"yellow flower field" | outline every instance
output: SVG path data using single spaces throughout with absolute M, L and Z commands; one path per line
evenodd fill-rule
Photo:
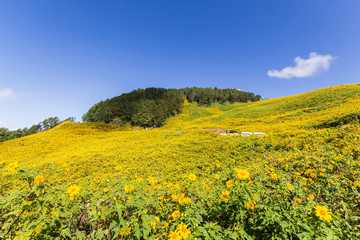
M 0 143 L 0 238 L 21 239 L 241 239 L 323 239 L 330 235 L 335 239 L 359 239 L 360 200 L 360 131 L 359 127 L 360 111 L 360 83 L 321 89 L 298 95 L 251 103 L 229 104 L 203 107 L 185 102 L 182 113 L 168 120 L 164 127 L 149 130 L 115 126 L 99 123 L 76 123 L 66 122 L 51 130 L 18 139 Z M 223 135 L 207 130 L 215 128 L 243 132 L 263 132 L 267 135 Z

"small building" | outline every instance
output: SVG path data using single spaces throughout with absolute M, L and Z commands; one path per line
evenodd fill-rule
M 241 132 L 241 136 L 249 136 L 254 134 L 251 132 Z
M 257 135 L 263 135 L 261 136 L 266 135 L 265 133 L 261 132 L 255 132 L 252 134 Z

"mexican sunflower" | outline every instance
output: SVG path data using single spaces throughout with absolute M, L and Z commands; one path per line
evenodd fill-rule
M 331 212 L 328 212 L 328 209 L 324 206 L 316 205 L 318 206 L 314 207 L 315 211 L 315 215 L 321 220 L 330 222 L 332 219 Z

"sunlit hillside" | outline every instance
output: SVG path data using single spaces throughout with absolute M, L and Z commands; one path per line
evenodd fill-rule
M 184 113 L 176 117 L 169 119 L 166 127 L 171 128 L 173 127 L 181 129 L 202 128 L 212 128 L 216 127 L 230 129 L 238 131 L 263 131 L 269 133 L 282 133 L 286 131 L 312 128 L 317 127 L 326 127 L 343 125 L 356 119 L 359 119 L 360 105 L 360 84 L 351 84 L 331 87 L 317 90 L 297 95 L 266 100 L 265 101 L 227 105 L 214 104 L 212 108 L 204 107 L 199 107 L 194 104 L 185 104 Z
M 128 126 L 121 127 L 100 123 L 78 123 L 66 122 L 53 129 L 18 139 L 0 143 L 0 172 L 1 176 L 0 211 L 7 212 L 0 221 L 5 224 L 0 230 L 0 237 L 7 233 L 34 237 L 39 235 L 77 238 L 136 239 L 169 239 L 171 234 L 177 239 L 203 239 L 202 236 L 212 236 L 205 239 L 265 239 L 275 233 L 285 239 L 313 239 L 313 235 L 325 236 L 330 233 L 339 238 L 357 237 L 359 213 L 358 203 L 353 199 L 359 199 L 360 97 L 360 84 L 351 84 L 321 89 L 302 94 L 256 102 L 220 105 L 215 103 L 210 107 L 203 107 L 185 102 L 182 113 L 169 119 L 164 127 L 147 130 Z M 36 196 L 42 196 L 49 205 L 38 202 L 49 209 L 24 215 L 22 224 L 28 224 L 26 217 L 37 219 L 44 211 L 44 217 L 39 220 L 39 224 L 44 219 L 50 224 L 40 229 L 37 225 L 18 225 L 16 230 L 11 224 L 24 207 L 36 203 Z M 265 132 L 265 136 L 222 135 L 207 130 L 209 127 L 239 132 Z M 315 216 L 313 208 L 319 206 L 325 207 L 323 218 Z M 192 235 L 180 235 L 179 230 L 185 225 Z M 68 226 L 62 224 L 68 217 L 74 222 Z M 28 184 L 31 189 L 27 192 L 19 191 Z M 56 218 L 60 225 L 51 225 Z M 175 216 L 177 210 L 185 215 Z M 70 207 L 76 210 L 70 215 Z M 91 208 L 96 214 L 87 212 Z M 128 210 L 119 211 L 123 207 Z
M 1 146 L 0 160 L 6 164 L 15 161 L 21 165 L 29 168 L 52 169 L 51 178 L 60 181 L 72 181 L 78 183 L 91 180 L 90 184 L 99 178 L 118 177 L 132 177 L 148 175 L 166 177 L 169 173 L 174 174 L 185 173 L 198 167 L 204 168 L 215 161 L 226 158 L 227 152 L 222 150 L 229 148 L 233 145 L 244 140 L 239 138 L 234 142 L 231 138 L 226 138 L 207 132 L 193 131 L 189 132 L 157 129 L 151 130 L 130 130 L 124 131 L 119 128 L 100 123 L 75 123 L 67 122 L 52 130 L 27 137 L 17 140 L 4 142 Z M 218 142 L 214 147 L 213 142 Z M 68 168 L 68 171 L 61 171 Z
M 239 164 L 248 164 L 241 151 L 236 146 L 247 144 L 253 140 L 236 136 L 226 137 L 205 131 L 206 128 L 222 128 L 227 130 L 231 129 L 237 131 L 264 132 L 276 138 L 278 133 L 286 134 L 293 131 L 297 132 L 332 123 L 345 124 L 355 117 L 360 118 L 360 85 L 346 85 L 322 89 L 298 95 L 251 103 L 231 104 L 225 105 L 215 104 L 211 107 L 200 107 L 196 104 L 185 104 L 182 114 L 169 119 L 165 127 L 151 130 L 137 130 L 98 123 L 65 123 L 52 130 L 33 135 L 16 140 L 0 143 L 0 162 L 9 163 L 14 161 L 25 167 L 43 169 L 48 168 L 56 172 L 51 175 L 52 180 L 63 181 L 63 178 L 78 183 L 84 181 L 111 176 L 118 177 L 129 177 L 149 175 L 162 177 L 183 174 L 192 171 L 200 172 L 215 161 L 224 161 L 232 156 L 237 156 Z M 64 172 L 57 172 L 62 165 L 71 170 Z

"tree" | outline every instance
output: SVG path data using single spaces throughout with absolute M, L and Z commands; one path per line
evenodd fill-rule
M 56 126 L 60 123 L 60 121 L 58 117 L 51 117 L 42 121 L 42 126 L 41 126 L 43 130 L 47 130 L 52 128 Z
M 215 102 L 223 103 L 228 102 L 232 103 L 237 102 L 246 102 L 249 100 L 254 101 L 256 98 L 254 94 L 234 89 L 203 88 L 191 87 L 193 88 L 174 89 L 154 88 L 138 89 L 131 92 L 122 94 L 119 96 L 99 102 L 90 108 L 83 116 L 83 120 L 87 122 L 102 122 L 107 123 L 114 122 L 115 119 L 130 123 L 133 125 L 147 126 L 156 125 L 160 126 L 164 124 L 167 118 L 180 112 L 185 99 L 190 102 L 196 102 L 200 105 L 210 105 Z

